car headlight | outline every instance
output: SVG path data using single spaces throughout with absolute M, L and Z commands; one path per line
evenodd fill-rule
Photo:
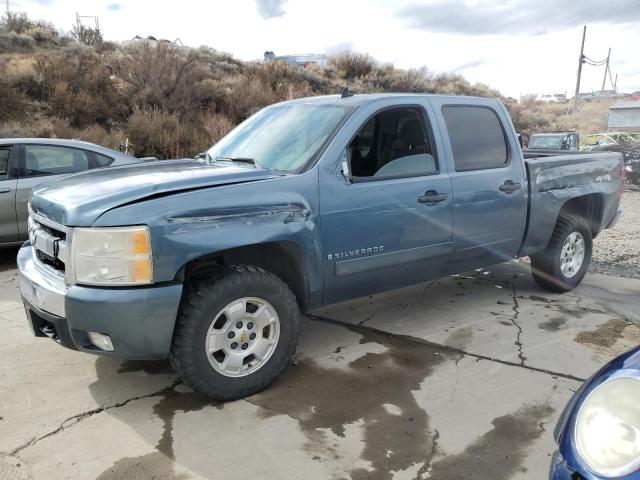
M 145 226 L 134 226 L 130 227 L 86 228 L 74 228 L 72 240 L 72 272 L 73 282 L 78 284 L 116 286 L 121 285 L 137 285 L 153 283 L 152 254 L 149 229 Z
M 640 379 L 632 377 L 617 377 L 601 384 L 590 393 L 580 408 L 575 425 L 575 440 L 578 454 L 587 468 L 596 474 L 608 477 L 617 477 L 627 475 L 640 469 Z
M 632 172 L 633 170 L 633 169 L 631 165 L 627 165 L 626 164 L 625 169 L 628 172 Z

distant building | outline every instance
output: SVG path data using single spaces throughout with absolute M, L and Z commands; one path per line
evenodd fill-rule
M 165 39 L 159 39 L 151 35 L 144 37 L 137 35 L 130 40 L 121 42 L 126 46 L 128 45 L 144 43 L 152 47 L 156 47 L 160 44 L 171 45 L 181 47 L 185 47 L 181 40 L 177 38 L 173 41 Z
M 327 59 L 326 55 L 320 54 L 295 54 L 278 56 L 277 57 L 273 51 L 266 51 L 264 54 L 264 58 L 263 62 L 276 61 L 283 61 L 295 67 L 306 67 L 310 65 L 314 65 L 325 66 Z
M 631 101 L 627 102 L 622 102 L 612 105 L 609 109 L 609 116 L 608 125 L 609 129 L 621 129 L 640 130 L 640 101 Z

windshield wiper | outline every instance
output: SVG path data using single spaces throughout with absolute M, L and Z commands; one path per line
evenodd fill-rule
M 244 163 L 256 166 L 257 165 L 254 159 L 245 157 L 215 157 L 215 161 L 221 160 L 222 161 L 227 161 L 240 163 Z

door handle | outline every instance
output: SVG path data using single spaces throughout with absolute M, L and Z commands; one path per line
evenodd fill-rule
M 425 192 L 426 193 L 418 198 L 418 202 L 422 203 L 433 204 L 444 201 L 448 198 L 446 193 L 440 193 L 434 190 L 430 190 Z
M 0 193 L 7 193 L 11 192 L 11 189 L 7 188 L 0 188 Z
M 515 183 L 511 180 L 506 180 L 503 184 L 499 186 L 499 190 L 508 194 L 511 194 L 516 191 L 522 188 L 521 184 L 519 183 Z

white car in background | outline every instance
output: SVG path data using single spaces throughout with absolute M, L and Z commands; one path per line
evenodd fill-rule
M 547 103 L 566 103 L 569 101 L 565 94 L 544 94 L 538 96 L 537 99 L 538 102 Z

